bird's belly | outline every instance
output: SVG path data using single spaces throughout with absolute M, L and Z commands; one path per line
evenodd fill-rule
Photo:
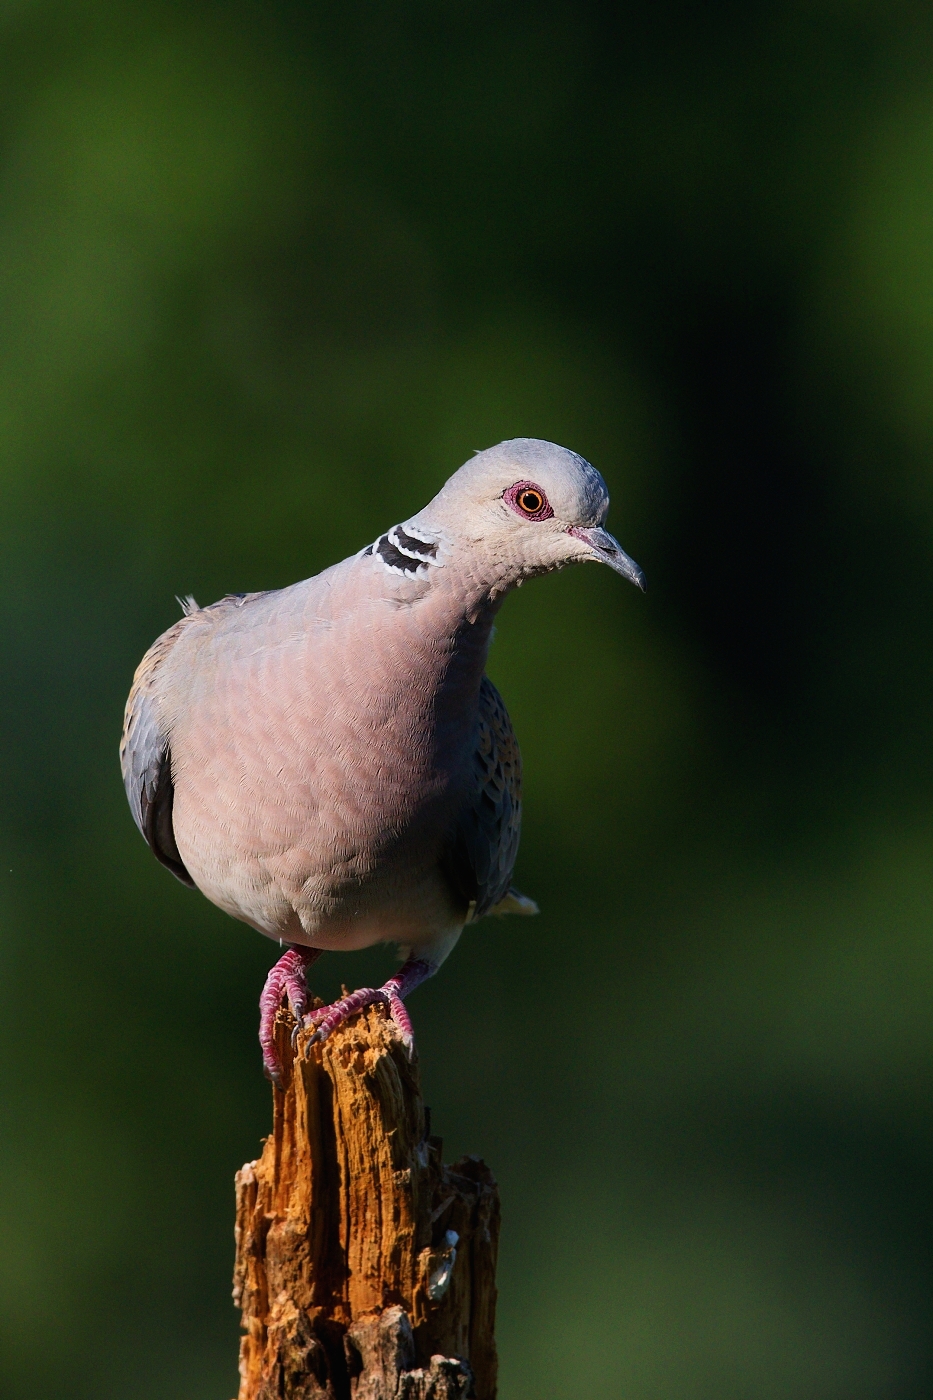
M 352 951 L 386 941 L 417 945 L 429 941 L 464 920 L 465 914 L 435 861 L 428 869 L 381 870 L 361 879 L 335 881 L 332 875 L 301 877 L 306 865 L 298 852 L 290 852 L 283 862 L 271 861 L 252 868 L 245 864 L 217 879 L 210 870 L 199 868 L 191 874 L 204 894 L 228 913 L 275 939 L 328 950 Z
M 441 781 L 421 785 L 428 795 L 418 804 L 371 801 L 344 789 L 340 804 L 316 802 L 303 807 L 281 800 L 281 793 L 265 791 L 261 802 L 245 803 L 242 787 L 236 803 L 223 803 L 223 792 L 203 790 L 189 780 L 177 786 L 173 822 L 179 852 L 196 885 L 214 904 L 273 938 L 328 949 L 359 949 L 380 941 L 425 942 L 464 915 L 438 867 L 444 838 L 456 809 L 456 800 Z

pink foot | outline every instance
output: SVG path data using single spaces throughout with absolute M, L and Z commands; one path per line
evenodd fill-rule
M 322 950 L 296 946 L 288 949 L 272 967 L 266 979 L 259 1003 L 261 1016 L 259 1034 L 265 1074 L 276 1084 L 280 1083 L 280 1067 L 276 1053 L 274 1032 L 276 1015 L 284 995 L 296 1020 L 300 1025 L 307 1012 L 308 999 L 306 972 L 320 956 Z
M 421 959 L 409 958 L 399 971 L 380 988 L 362 988 L 334 1003 L 304 1016 L 302 1025 L 316 1029 L 309 1043 L 324 1042 L 336 1028 L 365 1007 L 380 1002 L 388 1004 L 392 1017 L 410 1054 L 414 1043 L 413 1028 L 403 999 L 436 970 L 433 965 Z

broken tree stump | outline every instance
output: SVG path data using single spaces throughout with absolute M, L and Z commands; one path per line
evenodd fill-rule
M 471 1156 L 444 1167 L 440 1139 L 430 1136 L 416 1070 L 383 1006 L 374 1006 L 338 1029 L 324 1045 L 307 1046 L 311 1034 L 301 1031 L 292 1050 L 293 1021 L 287 1012 L 279 1012 L 275 1037 L 283 1070 L 281 1087 L 275 1087 L 273 1129 L 260 1158 L 238 1171 L 234 1300 L 242 1310 L 239 1400 L 495 1400 L 497 1363 L 494 1335 L 499 1204 L 497 1186 L 487 1166 Z

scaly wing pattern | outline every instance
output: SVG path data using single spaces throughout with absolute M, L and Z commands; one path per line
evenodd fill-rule
M 484 676 L 480 689 L 478 737 L 473 759 L 470 789 L 442 867 L 456 890 L 473 909 L 472 918 L 478 918 L 502 905 L 501 912 L 535 912 L 533 903 L 511 889 L 511 878 L 518 850 L 521 821 L 521 755 L 505 705 L 491 681 Z
M 174 796 L 169 739 L 162 725 L 158 700 L 159 668 L 188 620 L 185 616 L 158 639 L 148 651 L 137 669 L 126 707 L 120 753 L 124 784 L 134 820 L 156 857 L 182 882 L 194 888 L 194 883 L 184 865 L 177 848 L 172 821 L 172 812 Z

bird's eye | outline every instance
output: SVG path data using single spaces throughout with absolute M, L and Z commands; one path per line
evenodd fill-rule
M 532 482 L 520 480 L 503 493 L 503 497 L 516 513 L 525 518 L 538 521 L 548 519 L 553 516 L 553 511 L 542 488 Z

